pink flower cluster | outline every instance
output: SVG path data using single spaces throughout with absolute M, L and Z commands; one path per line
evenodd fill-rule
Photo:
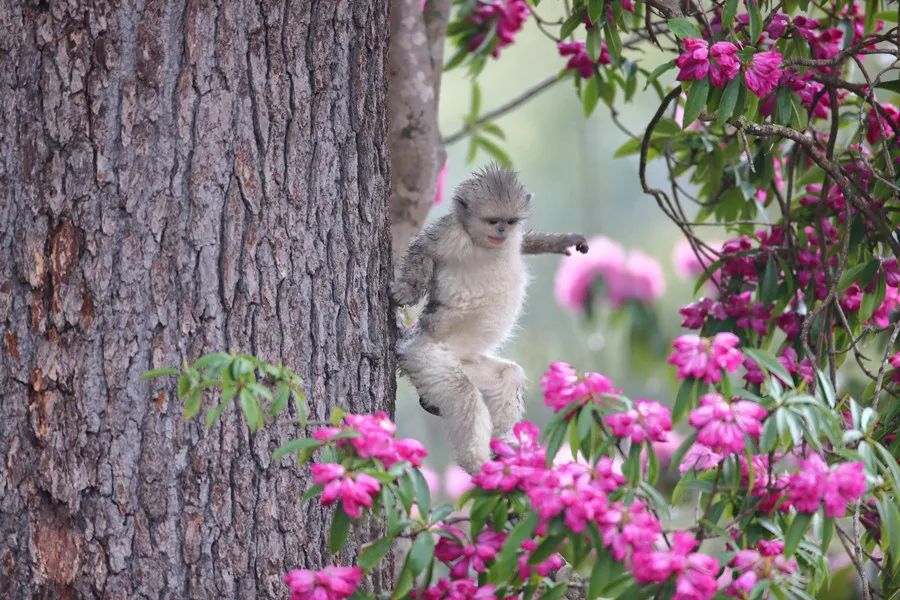
M 510 45 L 514 42 L 516 33 L 520 30 L 530 14 L 530 10 L 525 0 L 481 0 L 475 12 L 470 16 L 470 20 L 478 25 L 493 24 L 496 28 L 497 43 L 492 52 L 492 56 L 498 58 L 501 49 Z M 474 51 L 482 45 L 486 38 L 487 32 L 481 32 L 476 35 L 469 44 L 469 50 Z
M 355 518 L 359 517 L 361 513 L 361 507 L 371 508 L 374 498 L 380 490 L 380 482 L 366 473 L 350 473 L 340 464 L 325 463 L 312 465 L 312 476 L 314 484 L 323 485 L 323 491 L 321 497 L 321 503 L 327 506 L 340 499 L 345 513 L 349 516 Z
M 320 571 L 302 570 L 293 570 L 285 575 L 284 580 L 291 590 L 291 600 L 342 600 L 351 596 L 359 585 L 362 575 L 362 570 L 358 567 L 339 567 L 329 566 Z
M 668 357 L 668 363 L 677 367 L 679 380 L 690 377 L 700 379 L 708 383 L 718 383 L 721 379 L 723 370 L 730 373 L 735 371 L 742 364 L 743 356 L 737 347 L 739 340 L 734 334 L 724 332 L 717 334 L 711 339 L 689 334 L 680 336 L 673 341 L 674 352 Z
M 330 442 L 338 434 L 348 432 L 356 433 L 355 437 L 336 439 L 337 446 L 344 449 L 352 447 L 358 457 L 377 459 L 387 468 L 400 461 L 407 461 L 416 467 L 420 467 L 427 452 L 420 442 L 411 438 L 396 439 L 396 426 L 384 412 L 379 411 L 373 415 L 357 415 L 349 414 L 344 416 L 342 427 L 323 427 L 314 432 L 313 438 L 322 442 Z
M 767 415 L 765 408 L 752 401 L 734 398 L 729 402 L 716 392 L 702 395 L 699 401 L 700 407 L 690 412 L 689 423 L 698 429 L 697 442 L 707 447 L 716 454 L 740 453 L 745 449 L 745 436 L 756 438 L 762 433 L 762 421 Z
M 491 448 L 496 458 L 485 463 L 479 473 L 472 478 L 473 485 L 485 490 L 498 490 L 508 493 L 516 489 L 525 490 L 529 481 L 545 470 L 546 460 L 546 450 L 537 442 L 540 432 L 531 422 L 524 421 L 514 425 L 513 432 L 515 440 L 513 444 L 500 440 L 492 440 Z
M 613 435 L 622 438 L 629 437 L 633 443 L 640 443 L 648 440 L 654 442 L 666 442 L 666 434 L 671 431 L 672 427 L 671 413 L 667 407 L 657 402 L 643 399 L 637 399 L 634 404 L 634 408 L 607 416 L 604 421 L 610 428 Z
M 711 48 L 706 40 L 697 38 L 688 38 L 683 40 L 684 50 L 676 60 L 676 65 L 679 69 L 677 80 L 684 81 L 709 79 L 714 86 L 722 88 L 730 81 L 736 77 L 741 68 L 741 64 L 736 56 L 738 49 L 733 43 L 725 41 L 716 42 Z M 778 84 L 782 73 L 781 69 L 782 57 L 776 50 L 755 53 L 744 69 L 744 81 L 748 89 L 761 98 L 769 94 Z
M 562 41 L 558 43 L 558 50 L 560 55 L 564 57 L 570 57 L 565 68 L 577 71 L 582 79 L 588 79 L 594 76 L 594 62 L 586 50 L 585 42 L 580 41 Z M 600 65 L 607 65 L 611 63 L 611 59 L 606 46 L 605 42 L 601 42 L 601 51 L 596 63 Z
M 793 507 L 799 512 L 806 513 L 816 512 L 823 504 L 826 516 L 836 518 L 843 517 L 849 504 L 859 499 L 866 490 L 866 485 L 864 467 L 862 463 L 842 463 L 830 468 L 818 454 L 812 454 L 809 458 L 801 462 L 801 471 L 791 474 L 787 487 L 787 499 L 782 508 Z
M 739 551 L 730 564 L 733 570 L 732 577 L 736 575 L 726 593 L 738 597 L 747 597 L 760 580 L 775 580 L 780 577 L 789 576 L 797 571 L 797 562 L 787 558 L 783 555 L 784 543 L 777 540 L 773 541 L 761 540 L 758 544 L 757 549 L 747 549 Z
M 495 586 L 490 584 L 482 586 L 472 579 L 460 579 L 452 580 L 444 578 L 439 580 L 435 585 L 421 592 L 411 594 L 412 597 L 427 600 L 494 600 L 496 597 L 494 592 Z
M 486 570 L 486 564 L 492 560 L 502 547 L 506 534 L 489 530 L 482 531 L 475 542 L 471 544 L 466 543 L 465 534 L 459 529 L 452 526 L 444 525 L 441 529 L 441 536 L 435 547 L 434 553 L 436 558 L 451 567 L 449 573 L 451 578 L 456 579 L 467 578 L 471 569 L 480 574 Z
M 633 559 L 633 570 L 636 580 L 640 583 L 664 583 L 670 576 L 676 575 L 676 582 L 673 600 L 706 600 L 713 597 L 718 589 L 717 576 L 720 569 L 718 561 L 708 555 L 692 551 L 699 545 L 695 538 L 687 532 L 679 531 L 674 534 L 672 549 L 668 551 L 653 550 L 636 553 Z
M 541 386 L 546 404 L 556 412 L 560 411 L 574 404 L 584 405 L 590 401 L 598 401 L 600 396 L 611 394 L 620 394 L 621 390 L 614 389 L 610 380 L 601 374 L 589 372 L 580 377 L 574 369 L 569 364 L 561 362 L 553 362 L 541 378 Z
M 554 554 L 545 560 L 533 565 L 528 564 L 532 554 L 538 548 L 538 543 L 531 539 L 527 539 L 522 542 L 523 552 L 518 561 L 518 570 L 519 578 L 523 581 L 527 581 L 531 575 L 532 571 L 543 577 L 547 576 L 551 573 L 561 568 L 565 563 L 564 559 L 558 554 Z
M 563 259 L 556 274 L 555 294 L 558 305 L 575 313 L 583 311 L 591 300 L 593 285 L 598 281 L 602 281 L 612 305 L 617 308 L 631 300 L 644 303 L 652 302 L 665 292 L 665 283 L 661 267 L 658 262 L 636 250 L 626 253 L 620 244 L 598 235 L 589 241 L 590 251 L 586 254 L 576 253 Z

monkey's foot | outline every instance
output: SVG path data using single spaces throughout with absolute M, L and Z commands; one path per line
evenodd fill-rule
M 419 401 L 422 408 L 429 413 L 436 416 L 441 416 L 439 408 L 435 406 L 428 403 L 424 398 L 420 397 Z

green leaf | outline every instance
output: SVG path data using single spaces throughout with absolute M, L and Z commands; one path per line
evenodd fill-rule
M 620 158 L 631 155 L 636 154 L 640 152 L 642 140 L 638 138 L 628 140 L 614 152 L 614 158 Z
M 297 439 L 286 442 L 273 452 L 271 460 L 276 461 L 290 454 L 292 454 L 306 448 L 312 448 L 320 446 L 322 444 L 318 440 L 307 438 Z
M 772 451 L 776 448 L 778 441 L 777 418 L 774 412 L 769 414 L 765 421 L 759 443 L 760 447 L 760 452 L 764 453 L 768 453 Z
M 737 12 L 738 0 L 726 0 L 725 9 L 722 18 L 722 27 L 726 29 L 730 29 Z
M 232 361 L 232 357 L 226 353 L 212 353 L 203 356 L 194 363 L 193 367 L 201 370 L 205 369 L 218 370 L 222 368 Z
M 565 595 L 567 588 L 567 582 L 559 582 L 547 588 L 545 592 L 540 596 L 540 600 L 557 600 Z
M 601 84 L 598 75 L 584 81 L 584 85 L 582 87 L 582 99 L 583 109 L 585 117 L 589 117 L 592 113 L 598 103 L 600 96 L 600 86 Z
M 206 429 L 211 428 L 227 406 L 228 405 L 224 402 L 216 406 L 207 410 L 205 417 L 205 425 Z
M 495 159 L 501 164 L 507 167 L 512 167 L 512 161 L 505 151 L 492 141 L 487 138 L 479 136 L 475 138 L 476 143 L 485 150 Z
M 427 515 L 430 511 L 431 502 L 430 491 L 427 482 L 419 469 L 411 468 L 409 472 L 413 485 L 415 491 L 416 503 L 422 515 Z
M 777 275 L 778 271 L 775 260 L 769 255 L 762 281 L 760 293 L 762 302 L 767 305 L 773 302 L 776 298 L 778 294 L 778 288 Z
M 333 554 L 337 553 L 344 545 L 348 536 L 351 522 L 350 518 L 344 511 L 342 505 L 337 505 L 335 512 L 332 519 L 329 536 L 329 551 Z
M 513 574 L 517 563 L 517 555 L 523 541 L 531 536 L 539 523 L 539 517 L 535 512 L 530 512 L 523 517 L 509 533 L 500 551 L 497 555 L 495 562 L 489 573 L 489 582 L 500 583 L 507 581 Z
M 202 388 L 197 387 L 190 390 L 185 401 L 185 404 L 183 413 L 186 420 L 189 420 L 198 414 L 202 405 Z
M 678 468 L 683 458 L 686 453 L 694 443 L 698 433 L 695 429 L 682 443 L 673 454 L 669 463 L 673 468 Z
M 690 38 L 701 38 L 703 37 L 699 29 L 693 21 L 686 18 L 680 17 L 667 20 L 667 24 L 671 32 L 679 38 L 683 39 Z
M 261 428 L 263 424 L 263 415 L 257 400 L 248 389 L 242 388 L 239 393 L 239 404 L 251 431 L 255 431 Z
M 726 86 L 719 104 L 718 113 L 716 122 L 718 126 L 724 125 L 732 115 L 737 102 L 738 96 L 741 88 L 742 76 L 738 73 Z
M 623 466 L 623 474 L 627 477 L 629 486 L 635 487 L 640 479 L 640 457 L 642 445 L 640 444 L 632 443 L 630 447 L 628 457 L 627 457 Z
M 797 513 L 794 517 L 785 534 L 784 545 L 784 555 L 788 557 L 792 556 L 796 549 L 808 530 L 810 522 L 812 518 L 812 514 L 808 513 Z
M 900 562 L 900 512 L 897 501 L 890 501 L 886 498 L 878 502 L 878 509 L 881 519 L 881 544 L 882 551 L 888 554 L 891 560 L 892 566 L 895 570 Z
M 145 380 L 158 377 L 175 375 L 178 373 L 178 369 L 174 368 L 157 368 L 146 371 L 140 375 L 140 379 Z
M 605 37 L 607 43 L 607 47 L 611 57 L 617 61 L 621 59 L 622 43 L 617 27 L 615 26 L 615 22 L 607 22 L 604 27 Z
M 426 531 L 418 535 L 409 552 L 407 559 L 410 570 L 414 577 L 419 575 L 430 562 L 433 558 L 435 544 L 434 539 L 430 532 Z
M 592 24 L 596 23 L 602 17 L 604 13 L 604 0 L 589 0 L 588 5 L 588 15 Z
M 755 44 L 762 30 L 762 19 L 759 4 L 759 0 L 748 0 L 746 4 L 748 5 L 750 16 L 750 38 L 751 44 Z
M 895 80 L 882 82 L 873 87 L 880 89 L 884 89 L 896 94 L 900 94 L 900 79 Z
M 572 32 L 582 24 L 583 12 L 576 9 L 561 26 L 559 35 L 561 39 L 568 37 Z
M 668 71 L 672 69 L 676 66 L 675 60 L 673 59 L 656 67 L 650 74 L 647 79 L 644 89 L 645 90 L 659 78 L 663 74 Z
M 868 263 L 860 263 L 844 270 L 839 280 L 837 291 L 843 291 L 862 278 L 863 272 L 868 268 Z
M 708 78 L 693 82 L 688 93 L 684 111 L 682 125 L 685 129 L 698 118 L 706 105 L 710 86 Z
M 323 492 L 324 486 L 320 484 L 316 484 L 309 487 L 304 493 L 301 498 L 301 504 L 306 502 L 319 494 Z
M 548 537 L 540 543 L 536 549 L 529 556 L 528 564 L 533 565 L 541 563 L 557 552 L 560 544 L 564 541 L 565 537 L 564 535 L 554 535 Z
M 367 571 L 373 568 L 377 563 L 381 561 L 391 548 L 393 540 L 389 536 L 375 541 L 367 545 L 362 551 L 359 557 L 359 566 L 363 569 Z
M 752 359 L 762 368 L 766 368 L 789 385 L 794 380 L 781 363 L 774 357 L 770 354 L 760 349 L 752 348 L 744 348 L 744 353 Z
M 696 396 L 697 381 L 692 378 L 684 380 L 678 390 L 672 414 L 673 423 L 677 424 L 693 407 L 694 400 Z

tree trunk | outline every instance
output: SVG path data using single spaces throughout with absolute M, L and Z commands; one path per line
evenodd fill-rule
M 233 407 L 211 431 L 184 419 L 171 381 L 139 381 L 140 373 L 219 349 L 243 350 L 292 367 L 304 378 L 312 415 L 323 419 L 334 405 L 353 411 L 394 410 L 393 328 L 385 292 L 391 274 L 385 84 L 388 21 L 386 0 L 150 0 L 133 3 L 0 0 L 0 593 L 1 597 L 208 598 L 286 597 L 281 575 L 292 568 L 330 564 L 324 545 L 329 517 L 316 505 L 300 507 L 306 472 L 268 460 L 272 450 L 297 431 L 290 417 L 252 436 Z

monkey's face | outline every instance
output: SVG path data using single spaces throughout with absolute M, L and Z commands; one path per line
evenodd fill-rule
M 479 203 L 471 203 L 464 220 L 464 226 L 475 244 L 487 248 L 500 248 L 505 246 L 509 241 L 518 237 L 525 214 L 519 210 L 517 203 L 497 202 L 488 201 Z

